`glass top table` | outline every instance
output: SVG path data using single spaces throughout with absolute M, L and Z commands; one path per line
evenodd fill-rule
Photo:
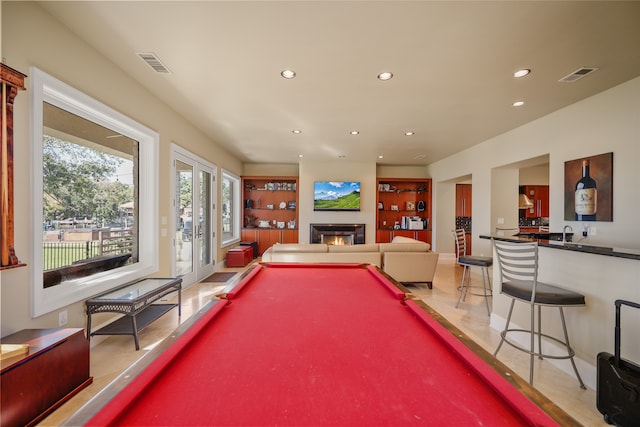
M 178 306 L 178 316 L 181 316 L 181 292 L 182 278 L 146 278 L 128 284 L 118 289 L 109 291 L 89 299 L 85 302 L 87 315 L 87 339 L 95 335 L 134 335 L 135 350 L 139 350 L 139 341 L 138 332 L 173 308 Z M 91 331 L 91 315 L 105 312 L 119 313 L 125 315 L 95 331 Z M 178 303 L 154 303 L 166 295 L 173 292 L 178 292 Z

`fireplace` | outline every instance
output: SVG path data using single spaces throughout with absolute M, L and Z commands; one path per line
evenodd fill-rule
M 323 243 L 333 245 L 342 245 L 365 244 L 365 224 L 310 224 L 310 243 Z

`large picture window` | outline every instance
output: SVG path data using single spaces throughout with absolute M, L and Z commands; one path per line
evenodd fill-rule
M 32 69 L 34 88 L 32 94 L 33 176 L 43 177 L 35 182 L 34 201 L 33 294 L 33 316 L 40 315 L 157 271 L 156 211 L 157 207 L 157 153 L 158 137 L 156 133 L 37 69 Z

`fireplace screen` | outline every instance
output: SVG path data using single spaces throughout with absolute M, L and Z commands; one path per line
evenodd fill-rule
M 325 243 L 329 245 L 354 245 L 354 233 L 347 235 L 339 235 L 321 234 L 321 243 Z
M 310 243 L 323 243 L 331 245 L 342 245 L 365 244 L 365 224 L 311 224 L 310 237 Z

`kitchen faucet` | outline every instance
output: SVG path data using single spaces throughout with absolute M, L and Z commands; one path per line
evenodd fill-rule
M 567 242 L 566 237 L 566 232 L 568 228 L 573 234 L 573 230 L 571 226 L 569 225 L 565 225 L 563 229 L 563 242 Z

